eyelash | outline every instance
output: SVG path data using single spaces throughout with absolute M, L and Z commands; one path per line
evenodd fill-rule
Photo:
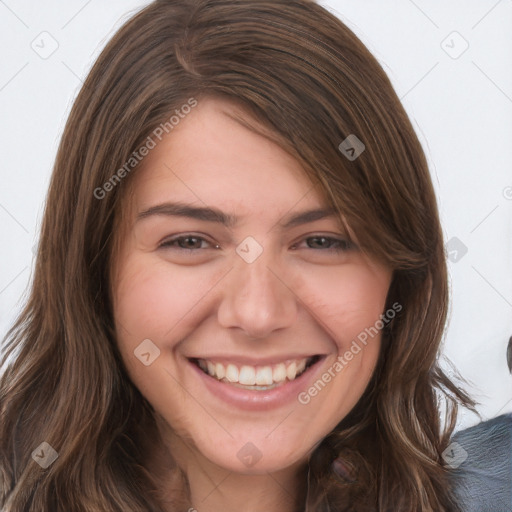
M 330 246 L 324 249 L 317 249 L 308 247 L 308 249 L 324 251 L 330 251 L 338 253 L 348 251 L 355 248 L 355 245 L 349 240 L 320 235 L 306 237 L 303 241 L 318 239 L 323 239 L 330 242 L 330 244 L 337 244 L 337 247 L 332 247 Z M 159 247 L 172 250 L 174 249 L 192 252 L 205 249 L 197 248 L 188 248 L 176 246 L 175 244 L 188 239 L 194 239 L 210 243 L 203 237 L 190 234 L 188 235 L 181 235 L 163 242 Z M 298 243 L 291 247 L 294 249 Z

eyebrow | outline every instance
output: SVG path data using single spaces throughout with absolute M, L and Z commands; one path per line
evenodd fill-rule
M 138 213 L 137 217 L 137 221 L 156 215 L 183 217 L 204 221 L 217 223 L 229 228 L 234 227 L 239 220 L 238 216 L 226 213 L 214 207 L 198 207 L 179 202 L 173 203 L 163 203 L 151 207 Z M 277 224 L 283 229 L 287 229 L 326 218 L 335 217 L 335 210 L 331 208 L 318 208 L 295 213 L 287 216 Z

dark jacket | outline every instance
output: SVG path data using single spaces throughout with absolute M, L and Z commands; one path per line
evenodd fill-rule
M 512 414 L 506 414 L 484 422 L 456 433 L 453 437 L 453 442 L 444 454 L 444 459 L 453 470 L 455 489 L 456 494 L 464 512 L 512 512 Z

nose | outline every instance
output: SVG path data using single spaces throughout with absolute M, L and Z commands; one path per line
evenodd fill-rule
M 248 263 L 241 258 L 236 261 L 234 267 L 227 276 L 228 281 L 224 282 L 223 295 L 218 311 L 218 321 L 221 326 L 227 328 L 237 328 L 243 330 L 247 337 L 255 339 L 268 337 L 272 332 L 291 326 L 295 322 L 298 310 L 297 299 L 279 265 L 266 255 L 264 251 L 254 262 Z

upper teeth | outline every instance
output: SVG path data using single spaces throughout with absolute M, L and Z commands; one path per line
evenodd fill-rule
M 263 386 L 269 386 L 276 383 L 283 382 L 288 378 L 289 381 L 293 380 L 304 371 L 309 358 L 304 358 L 274 365 L 260 366 L 256 366 L 244 365 L 239 367 L 231 363 L 227 364 L 201 359 L 197 360 L 198 365 L 211 376 L 219 380 L 226 380 L 232 383 L 237 383 L 250 386 L 254 385 Z

